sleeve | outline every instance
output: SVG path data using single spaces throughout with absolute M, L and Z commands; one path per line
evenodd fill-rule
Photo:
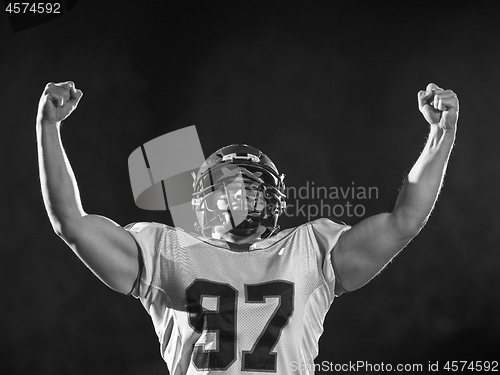
M 130 294 L 136 298 L 144 298 L 148 293 L 153 281 L 158 261 L 161 243 L 164 233 L 164 226 L 156 223 L 133 223 L 126 226 L 125 228 L 133 237 L 138 247 L 139 269 L 138 275 Z
M 345 292 L 342 286 L 342 283 L 335 269 L 332 259 L 332 252 L 339 239 L 342 234 L 352 227 L 341 222 L 337 222 L 330 219 L 322 218 L 311 222 L 314 235 L 319 247 L 322 258 L 323 273 L 328 283 L 335 283 L 335 295 L 338 296 Z

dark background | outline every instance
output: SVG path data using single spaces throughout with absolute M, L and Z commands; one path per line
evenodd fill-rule
M 313 180 L 316 186 L 377 186 L 378 199 L 350 201 L 365 206 L 367 216 L 392 209 L 403 178 L 420 154 L 428 128 L 417 108 L 416 94 L 431 81 L 458 93 L 461 109 L 456 143 L 442 193 L 428 225 L 379 277 L 360 290 L 336 299 L 326 319 L 317 362 L 422 363 L 450 360 L 500 360 L 500 269 L 498 190 L 500 159 L 498 151 L 500 80 L 500 6 L 499 1 L 399 3 L 347 1 L 259 2 L 129 1 L 111 2 L 82 0 L 72 11 L 54 21 L 13 34 L 5 14 L 0 16 L 1 232 L 0 373 L 5 374 L 167 374 L 150 318 L 137 300 L 111 291 L 94 276 L 53 232 L 40 197 L 34 124 L 38 100 L 46 83 L 73 80 L 85 94 L 78 108 L 63 126 L 63 141 L 78 180 L 85 211 L 107 216 L 123 225 L 135 221 L 157 221 L 173 224 L 168 213 L 142 211 L 134 206 L 126 162 L 130 153 L 143 143 L 168 132 L 196 123 L 205 156 L 226 144 L 244 142 L 259 148 L 269 155 L 284 174 L 289 186 L 300 187 Z M 283 217 L 282 226 L 289 227 L 305 222 L 305 217 Z M 344 216 L 339 218 L 352 225 L 362 218 Z

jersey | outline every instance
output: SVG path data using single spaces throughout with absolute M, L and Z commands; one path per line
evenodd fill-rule
M 203 237 L 161 224 L 153 223 L 135 223 L 126 227 L 138 244 L 143 263 L 140 275 L 131 294 L 140 300 L 152 319 L 160 344 L 161 353 L 172 375 L 229 374 L 313 374 L 313 361 L 318 353 L 318 342 L 323 330 L 324 318 L 335 296 L 335 273 L 330 260 L 331 252 L 341 234 L 351 228 L 326 219 L 319 219 L 294 228 L 285 230 L 271 237 L 252 244 L 247 251 L 233 251 L 226 241 Z

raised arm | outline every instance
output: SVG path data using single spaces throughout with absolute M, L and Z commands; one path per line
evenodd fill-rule
M 400 191 L 394 210 L 390 213 L 384 213 L 370 217 L 362 221 L 341 236 L 334 250 L 332 259 L 343 287 L 347 291 L 352 291 L 359 288 L 365 284 L 384 268 L 387 263 L 416 236 L 427 221 L 434 206 L 440 191 L 445 173 L 448 160 L 454 143 L 458 116 L 458 98 L 452 90 L 444 90 L 433 84 L 428 84 L 426 91 L 418 92 L 418 105 L 420 110 L 430 126 L 429 136 L 423 151 L 413 167 Z
M 132 237 L 124 228 L 107 218 L 96 215 L 89 215 L 83 210 L 75 177 L 62 145 L 60 134 L 61 122 L 66 119 L 77 106 L 83 94 L 80 90 L 75 89 L 73 82 L 66 82 L 57 84 L 49 83 L 42 94 L 39 105 L 36 126 L 40 179 L 43 198 L 50 221 L 56 234 L 61 237 L 82 261 L 109 287 L 121 293 L 128 293 L 132 287 L 138 272 L 138 254 L 136 244 Z

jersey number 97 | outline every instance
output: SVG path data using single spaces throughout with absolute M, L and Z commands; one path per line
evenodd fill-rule
M 194 331 L 202 335 L 207 334 L 217 334 L 217 349 L 208 351 L 203 345 L 195 345 L 192 355 L 192 360 L 197 370 L 227 370 L 236 359 L 236 312 L 237 290 L 230 285 L 206 280 L 197 280 L 188 287 L 186 294 L 186 309 L 189 314 L 188 321 Z M 279 297 L 278 306 L 270 317 L 251 350 L 242 352 L 242 371 L 266 371 L 275 372 L 277 368 L 277 353 L 272 351 L 279 339 L 282 330 L 287 324 L 293 312 L 294 304 L 294 284 L 287 281 L 273 281 L 260 284 L 245 285 L 245 298 L 247 303 L 265 303 L 265 297 Z M 216 298 L 218 302 L 215 310 L 203 309 L 203 298 Z

